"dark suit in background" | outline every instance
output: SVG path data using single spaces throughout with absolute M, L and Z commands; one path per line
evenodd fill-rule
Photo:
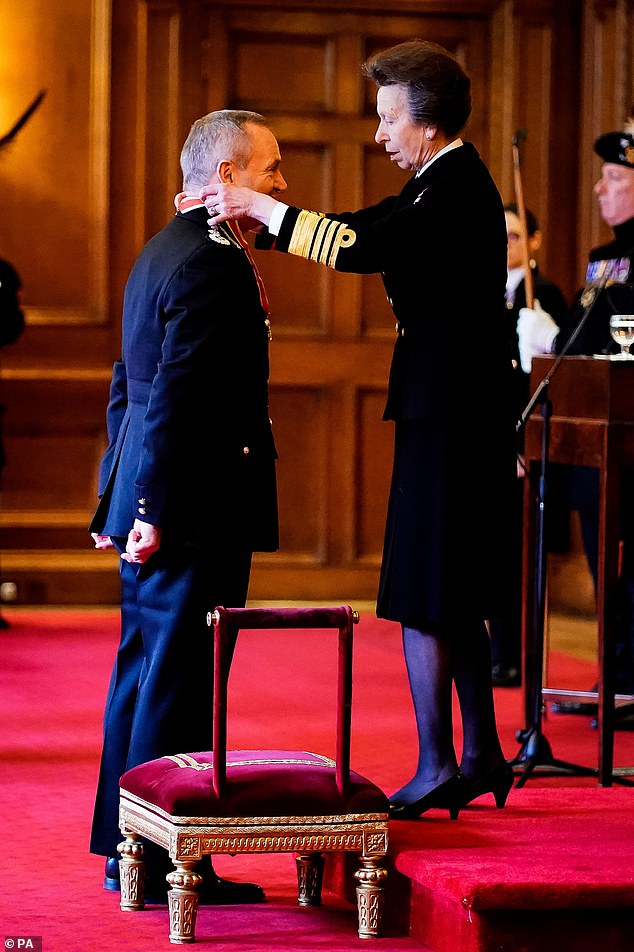
M 24 316 L 19 303 L 19 293 L 21 286 L 21 281 L 14 267 L 7 260 L 0 259 L 0 347 L 15 342 L 23 331 L 24 325 Z
M 19 297 L 19 292 L 21 285 L 20 279 L 16 271 L 10 263 L 0 258 L 0 347 L 15 342 L 23 331 L 24 325 L 24 316 L 20 306 Z M 2 431 L 5 408 L 0 390 L 0 491 L 2 487 L 2 472 L 5 462 L 5 457 Z M 0 630 L 9 627 L 9 622 L 0 615 Z
M 24 328 L 24 316 L 19 303 L 19 292 L 21 285 L 20 279 L 14 267 L 7 260 L 0 259 L 0 347 L 13 343 L 17 340 Z M 4 454 L 2 440 L 2 418 L 5 408 L 0 400 L 0 475 L 4 464 Z
M 491 637 L 492 669 L 494 683 L 520 684 L 521 677 L 522 553 L 522 537 L 524 480 L 517 478 L 514 517 L 517 527 L 516 546 L 506 554 L 513 566 L 509 592 L 509 605 L 506 614 L 489 617 L 489 629 Z M 512 297 L 507 296 L 506 332 L 513 357 L 513 401 L 518 421 L 530 398 L 530 375 L 521 369 L 518 336 L 516 328 L 520 309 L 526 306 L 525 280 L 521 279 Z M 566 547 L 568 540 L 567 524 L 568 520 L 565 468 L 551 464 L 548 478 L 549 494 L 548 517 L 548 541 L 550 550 L 560 550 Z M 568 308 L 562 289 L 532 267 L 533 292 L 541 307 L 558 322 L 564 318 Z M 523 434 L 520 434 L 518 449 L 523 448 Z

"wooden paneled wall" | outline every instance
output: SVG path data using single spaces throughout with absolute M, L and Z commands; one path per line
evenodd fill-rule
M 104 444 L 104 414 L 111 363 L 118 356 L 121 297 L 126 275 L 142 243 L 172 215 L 172 196 L 180 187 L 178 154 L 192 120 L 207 111 L 226 106 L 252 108 L 267 114 L 280 141 L 290 202 L 322 210 L 356 208 L 401 188 L 403 177 L 372 141 L 376 126 L 373 88 L 361 78 L 360 65 L 372 51 L 414 36 L 430 38 L 455 51 L 473 78 L 474 112 L 467 132 L 486 159 L 505 199 L 512 200 L 511 138 L 520 128 L 528 132 L 523 154 L 524 192 L 546 235 L 541 267 L 571 294 L 582 278 L 587 250 L 604 236 L 591 191 L 599 166 L 591 145 L 599 132 L 619 127 L 631 104 L 634 15 L 630 0 L 351 0 L 274 0 L 58 0 L 53 13 L 46 0 L 32 0 L 17 13 L 0 6 L 0 134 L 41 87 L 47 98 L 10 150 L 0 155 L 0 251 L 21 273 L 28 328 L 19 342 L 1 352 L 7 457 L 0 515 L 3 579 L 16 582 L 19 602 L 104 602 L 117 600 L 116 558 L 92 551 L 86 529 L 94 504 L 97 466 Z M 381 421 L 394 324 L 379 278 L 339 275 L 313 265 L 271 253 L 258 255 L 273 308 L 271 407 L 280 455 L 281 550 L 256 560 L 251 596 L 285 599 L 372 599 L 376 588 L 391 457 L 392 426 Z M 459 287 L 460 256 L 467 254 L 456 231 L 456 287 L 446 291 L 467 314 L 470 290 Z

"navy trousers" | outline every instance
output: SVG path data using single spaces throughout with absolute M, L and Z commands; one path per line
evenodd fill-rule
M 221 546 L 217 549 L 160 549 L 142 567 L 121 561 L 121 635 L 105 705 L 103 747 L 92 827 L 90 852 L 113 857 L 121 837 L 118 824 L 119 778 L 126 770 L 141 763 L 172 753 L 207 750 L 212 748 L 213 663 L 213 631 L 207 627 L 206 614 L 217 606 L 243 607 L 246 600 L 252 555 L 251 551 L 231 551 Z M 118 549 L 124 547 L 125 540 L 116 540 Z

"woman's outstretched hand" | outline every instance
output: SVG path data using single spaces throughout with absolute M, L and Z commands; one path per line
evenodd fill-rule
M 267 225 L 277 201 L 270 196 L 245 187 L 229 184 L 215 183 L 205 186 L 201 191 L 201 197 L 216 224 L 231 219 L 251 219 Z

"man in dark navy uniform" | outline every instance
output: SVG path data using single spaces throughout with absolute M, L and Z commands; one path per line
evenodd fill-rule
M 273 551 L 278 545 L 275 450 L 268 410 L 269 327 L 267 298 L 241 229 L 256 224 L 245 220 L 208 225 L 209 213 L 197 196 L 209 181 L 241 182 L 270 195 L 285 190 L 278 144 L 263 118 L 256 113 L 222 110 L 195 121 L 181 153 L 184 191 L 176 197 L 177 214 L 143 249 L 130 274 L 124 295 L 122 357 L 114 366 L 107 417 L 109 443 L 100 471 L 100 502 L 90 528 L 97 548 L 116 547 L 121 554 L 122 611 L 121 639 L 114 666 L 104 715 L 104 742 L 90 850 L 107 857 L 105 888 L 118 889 L 118 778 L 130 767 L 168 754 L 212 748 L 212 646 L 205 615 L 217 605 L 240 607 L 245 604 L 253 550 Z M 203 871 L 203 886 L 216 885 L 214 902 L 248 901 L 258 897 Z M 162 856 L 149 851 L 149 874 L 160 880 Z
M 610 316 L 615 313 L 634 313 L 634 123 L 630 122 L 625 130 L 607 133 L 597 139 L 594 148 L 603 161 L 600 178 L 594 186 L 602 218 L 614 230 L 614 240 L 590 251 L 585 284 L 561 327 L 544 311 L 522 308 L 518 325 L 523 368 L 529 371 L 532 357 L 540 353 L 560 352 L 576 327 L 584 311 L 584 291 L 601 286 L 583 329 L 570 348 L 569 354 L 617 354 L 619 347 L 610 336 Z M 626 473 L 622 510 L 622 538 L 624 542 L 617 611 L 617 654 L 616 687 L 618 693 L 634 694 L 634 529 L 631 500 L 632 473 Z M 584 547 L 596 589 L 598 573 L 599 471 L 591 467 L 571 467 L 571 505 L 579 511 Z M 551 706 L 558 713 L 596 714 L 597 705 L 567 700 Z M 634 726 L 631 715 L 617 716 L 615 727 Z M 616 715 L 622 715 L 625 709 L 619 708 Z

